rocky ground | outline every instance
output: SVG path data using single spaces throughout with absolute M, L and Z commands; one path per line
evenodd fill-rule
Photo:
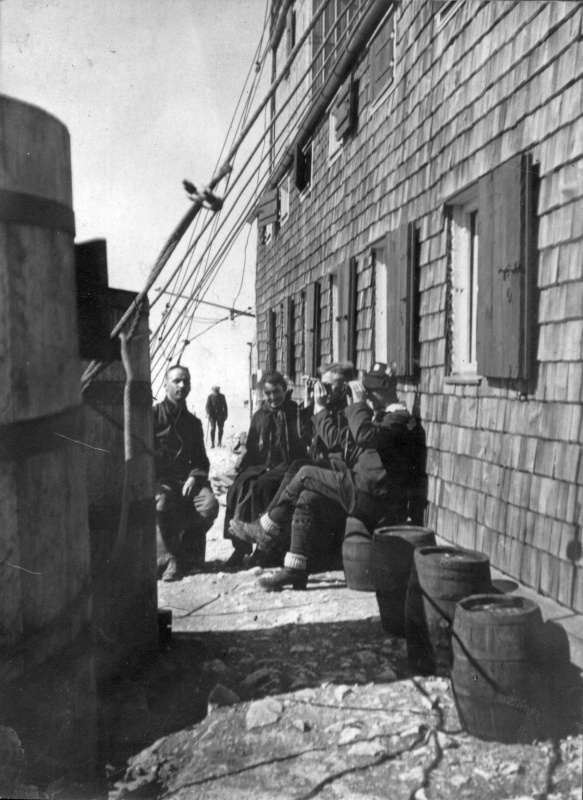
M 263 593 L 257 588 L 258 568 L 236 573 L 222 572 L 220 564 L 230 553 L 230 544 L 222 539 L 222 514 L 208 538 L 206 571 L 171 584 L 159 583 L 159 607 L 172 610 L 172 639 L 157 663 L 119 685 L 117 713 L 111 742 L 110 800 L 161 798 L 209 800 L 280 800 L 392 798 L 407 800 L 470 798 L 477 800 L 549 800 L 581 797 L 582 737 L 576 729 L 534 743 L 508 745 L 484 742 L 462 732 L 448 679 L 415 677 L 408 668 L 404 639 L 387 635 L 381 628 L 375 594 L 346 589 L 342 571 L 312 575 L 306 592 Z M 215 473 L 228 472 L 234 460 L 227 447 L 209 451 Z

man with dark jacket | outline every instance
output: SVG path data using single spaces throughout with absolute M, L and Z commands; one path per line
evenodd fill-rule
M 158 563 L 158 574 L 166 581 L 178 580 L 190 567 L 204 564 L 204 545 L 206 533 L 212 526 L 220 508 L 208 482 L 209 462 L 205 449 L 202 424 L 198 418 L 186 409 L 186 400 L 191 386 L 189 370 L 179 365 L 169 367 L 166 376 L 166 398 L 154 407 L 154 428 Z
M 214 448 L 215 444 L 215 432 L 218 427 L 218 446 L 221 447 L 223 434 L 224 424 L 228 417 L 228 409 L 226 399 L 224 394 L 220 393 L 220 386 L 214 386 L 211 393 L 207 398 L 205 411 L 210 423 L 210 429 L 211 447 Z
M 253 416 L 245 444 L 246 450 L 238 469 L 238 474 L 227 495 L 224 536 L 232 539 L 235 550 L 224 566 L 229 568 L 241 566 L 246 555 L 251 553 L 252 546 L 232 536 L 229 527 L 232 519 L 250 522 L 263 513 L 275 495 L 289 465 L 297 459 L 307 458 L 310 431 L 306 424 L 306 418 L 297 404 L 288 397 L 286 380 L 278 371 L 263 374 L 260 384 L 265 399 Z

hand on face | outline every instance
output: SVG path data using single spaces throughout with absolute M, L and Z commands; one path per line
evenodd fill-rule
M 321 381 L 318 380 L 314 383 L 313 392 L 314 403 L 317 409 L 320 410 L 326 407 L 328 394 L 325 387 Z
M 367 392 L 362 382 L 357 380 L 353 380 L 348 382 L 348 386 L 351 391 L 352 402 L 361 402 L 366 401 L 367 397 Z

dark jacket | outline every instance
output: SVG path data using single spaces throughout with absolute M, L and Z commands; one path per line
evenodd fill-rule
M 306 458 L 310 436 L 310 432 L 307 417 L 295 402 L 286 397 L 282 406 L 272 410 L 265 400 L 253 416 L 246 441 L 246 451 L 239 467 L 240 471 L 252 466 L 260 465 L 269 468 L 285 463 L 290 465 L 295 459 Z
M 207 398 L 205 410 L 207 416 L 212 419 L 219 421 L 225 421 L 228 416 L 228 409 L 225 395 L 221 393 L 216 394 L 213 392 Z
M 205 449 L 202 423 L 198 418 L 187 410 L 185 406 L 180 408 L 167 399 L 153 407 L 154 420 L 155 472 L 157 478 L 185 480 L 189 477 L 196 477 L 201 484 L 207 480 L 210 465 Z
M 361 447 L 373 448 L 377 451 L 386 472 L 391 492 L 397 489 L 406 492 L 411 483 L 416 449 L 415 420 L 403 405 L 395 403 L 380 415 L 380 419 L 373 419 L 373 412 L 365 402 L 351 404 L 347 410 L 347 414 L 356 444 Z
M 386 495 L 388 491 L 388 484 L 386 472 L 378 452 L 371 446 L 359 441 L 357 435 L 362 419 L 362 411 L 361 406 L 370 411 L 364 402 L 348 406 L 336 420 L 329 409 L 323 409 L 314 416 L 313 421 L 317 434 L 330 450 L 338 452 L 339 447 L 342 451 L 344 463 L 353 473 L 355 483 L 358 489 L 371 495 L 378 497 Z

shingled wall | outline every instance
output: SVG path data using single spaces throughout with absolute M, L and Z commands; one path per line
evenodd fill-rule
M 441 27 L 431 0 L 401 0 L 396 9 L 397 69 L 395 85 L 376 110 L 369 105 L 369 54 L 364 50 L 353 74 L 359 81 L 358 130 L 333 161 L 328 158 L 328 117 L 323 118 L 313 140 L 313 180 L 301 199 L 295 187 L 290 196 L 290 217 L 267 245 L 259 245 L 257 275 L 259 366 L 266 358 L 267 312 L 291 295 L 297 300 L 309 282 L 321 279 L 321 360 L 332 358 L 329 274 L 352 257 L 358 258 L 357 367 L 367 370 L 373 357 L 373 273 L 369 251 L 376 241 L 406 221 L 415 221 L 419 229 L 419 373 L 415 380 L 400 382 L 400 395 L 418 415 L 427 437 L 428 502 L 425 521 L 444 539 L 488 553 L 494 566 L 577 611 L 583 611 L 583 561 L 581 550 L 583 503 L 582 414 L 583 402 L 583 10 L 579 2 L 463 2 Z M 530 152 L 539 174 L 536 309 L 536 368 L 528 383 L 501 379 L 467 384 L 448 380 L 448 246 L 446 201 L 513 156 Z M 296 370 L 302 361 L 296 350 Z

